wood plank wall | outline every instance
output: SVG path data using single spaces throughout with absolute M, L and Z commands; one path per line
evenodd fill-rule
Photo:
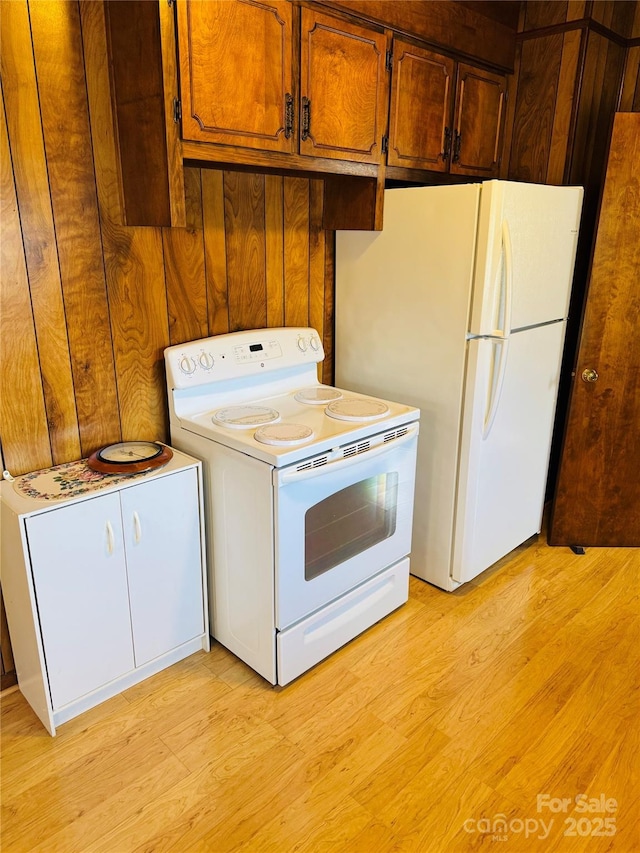
M 517 46 L 513 89 L 515 93 L 514 121 L 509 156 L 509 178 L 554 184 L 577 183 L 599 190 L 612 116 L 618 102 L 621 77 L 627 51 L 626 42 L 632 32 L 637 3 L 572 2 L 528 3 L 524 6 Z
M 182 230 L 123 226 L 111 111 L 103 6 L 93 2 L 19 0 L 0 4 L 3 115 L 0 130 L 2 165 L 2 257 L 0 301 L 0 433 L 5 467 L 14 475 L 83 457 L 105 443 L 132 438 L 169 439 L 162 353 L 166 346 L 209 335 L 263 326 L 312 325 L 322 334 L 327 354 L 323 367 L 325 382 L 332 379 L 333 235 L 322 230 L 322 184 L 318 180 L 187 168 L 185 174 L 188 227 Z

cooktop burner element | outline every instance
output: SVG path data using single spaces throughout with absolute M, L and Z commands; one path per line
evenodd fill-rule
M 280 416 L 278 412 L 270 407 L 253 405 L 239 405 L 218 410 L 213 416 L 212 420 L 226 427 L 237 429 L 247 429 L 259 427 L 266 424 L 275 423 L 280 420 Z
M 328 404 L 325 411 L 327 415 L 340 420 L 351 421 L 364 421 L 375 420 L 388 414 L 390 410 L 388 405 L 384 402 L 380 400 L 374 400 L 355 398 L 342 398 Z
M 290 423 L 278 423 L 264 426 L 255 431 L 254 438 L 264 444 L 284 446 L 292 446 L 306 443 L 315 437 L 312 429 L 306 425 Z
M 325 405 L 330 402 L 342 398 L 342 393 L 338 390 L 334 388 L 320 386 L 303 389 L 294 395 L 296 401 L 312 405 Z

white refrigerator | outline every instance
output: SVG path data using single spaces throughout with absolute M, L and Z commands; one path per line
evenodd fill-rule
M 482 183 L 391 189 L 385 191 L 383 231 L 336 233 L 335 368 L 336 385 L 420 407 L 421 417 L 410 572 L 448 592 L 469 581 L 540 530 L 561 361 L 583 194 L 581 187 L 560 187 L 490 180 Z

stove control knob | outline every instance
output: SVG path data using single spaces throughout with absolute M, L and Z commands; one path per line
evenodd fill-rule
M 187 356 L 183 356 L 179 362 L 179 367 L 182 373 L 189 375 L 193 374 L 195 371 L 197 366 L 193 358 Z
M 297 340 L 297 345 L 298 347 L 301 352 L 306 352 L 307 348 L 307 341 L 301 336 L 299 336 Z
M 320 348 L 320 341 L 318 337 L 313 335 L 310 339 L 310 344 L 312 349 L 317 352 Z
M 214 365 L 214 358 L 210 353 L 206 352 L 202 352 L 199 358 L 199 363 L 202 368 L 208 371 L 212 369 Z

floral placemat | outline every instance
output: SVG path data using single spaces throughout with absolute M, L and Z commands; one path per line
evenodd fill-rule
M 130 480 L 144 477 L 149 471 L 141 472 L 137 474 L 105 474 L 94 471 L 88 467 L 86 458 L 22 475 L 16 478 L 13 483 L 14 489 L 20 494 L 26 497 L 49 501 L 63 500 L 109 487 L 125 480 Z

